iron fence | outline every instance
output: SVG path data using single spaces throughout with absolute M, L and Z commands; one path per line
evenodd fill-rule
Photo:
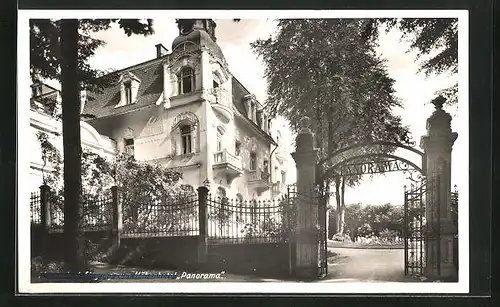
M 82 226 L 85 231 L 95 231 L 111 229 L 112 225 L 112 205 L 113 201 L 111 193 L 103 193 L 102 195 L 94 196 L 83 196 L 83 224 Z M 64 227 L 64 202 L 62 196 L 54 193 L 48 193 L 47 201 L 47 205 L 49 208 L 50 216 L 48 217 L 48 230 L 52 232 L 61 232 Z M 40 192 L 31 192 L 30 205 L 30 212 L 31 222 L 34 224 L 41 224 L 41 212 L 42 208 Z
M 31 192 L 30 199 L 30 219 L 32 224 L 37 224 L 41 223 L 41 202 L 40 193 L 41 192 L 37 191 L 35 192 Z
M 293 227 L 292 219 L 293 203 L 289 201 L 289 197 L 283 197 L 272 200 L 254 200 L 248 201 L 229 199 L 225 197 L 213 196 L 209 194 L 207 198 L 207 235 L 209 244 L 271 243 L 286 242 L 289 238 L 289 234 Z
M 192 236 L 199 235 L 199 212 L 198 198 L 197 194 L 187 194 L 161 200 L 146 196 L 143 200 L 137 201 L 137 198 L 132 199 L 123 196 L 121 200 L 122 208 L 123 228 L 122 237 L 153 237 L 176 236 Z

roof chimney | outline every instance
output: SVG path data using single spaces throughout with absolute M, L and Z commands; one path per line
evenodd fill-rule
M 156 46 L 155 44 L 156 50 L 156 57 L 159 58 L 167 54 L 168 53 L 168 49 L 166 48 L 161 44 L 157 44 Z

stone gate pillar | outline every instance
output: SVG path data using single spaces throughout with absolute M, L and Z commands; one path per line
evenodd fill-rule
M 451 207 L 451 159 L 452 147 L 458 136 L 457 132 L 452 132 L 451 127 L 451 116 L 441 108 L 446 99 L 440 96 L 432 101 L 435 107 L 435 112 L 427 119 L 427 135 L 422 137 L 421 142 L 421 146 L 425 153 L 426 157 L 426 174 L 429 181 L 432 176 L 438 175 L 439 181 L 437 193 L 428 193 L 427 198 L 432 195 L 427 201 L 429 205 L 431 200 L 434 206 L 438 206 L 435 212 L 439 213 L 434 215 L 434 220 L 426 211 L 427 224 L 439 225 L 439 229 L 436 229 L 436 233 L 426 240 L 426 254 L 427 254 L 425 274 L 429 277 L 434 277 L 444 279 L 456 279 L 458 273 L 456 268 L 453 263 L 453 239 L 458 229 L 453 222 Z M 439 221 L 436 220 L 439 215 Z
M 315 176 L 315 171 L 318 151 L 314 147 L 314 137 L 312 132 L 309 127 L 310 123 L 309 118 L 305 117 L 300 121 L 301 129 L 296 138 L 296 152 L 291 154 L 295 161 L 297 170 L 297 214 L 296 237 L 296 262 L 294 272 L 295 277 L 310 278 L 315 278 L 318 273 L 318 264 L 317 215 L 318 206 L 311 203 L 314 198 Z

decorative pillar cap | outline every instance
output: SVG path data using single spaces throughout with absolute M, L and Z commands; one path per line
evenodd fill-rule
M 439 96 L 432 100 L 431 103 L 435 106 L 436 110 L 442 110 L 442 108 L 445 102 L 446 102 L 446 98 L 442 97 L 444 96 L 439 95 Z
M 208 188 L 210 188 L 210 182 L 208 178 L 207 178 L 202 182 L 203 186 L 203 187 Z

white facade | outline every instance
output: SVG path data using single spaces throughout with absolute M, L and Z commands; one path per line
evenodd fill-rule
M 37 136 L 39 132 L 43 132 L 49 137 L 49 141 L 58 149 L 62 158 L 63 154 L 62 122 L 34 108 L 30 108 L 30 132 L 29 136 L 30 140 L 30 178 L 29 187 L 31 192 L 37 191 L 43 183 L 43 174 L 49 172 L 53 169 L 48 161 L 45 166 L 42 157 L 42 150 Z M 116 153 L 116 143 L 107 137 L 101 135 L 91 126 L 85 122 L 81 121 L 81 135 L 82 149 L 87 149 L 99 154 L 104 157 L 111 159 Z
M 255 98 L 230 72 L 221 50 L 215 42 L 214 23 L 210 20 L 181 21 L 179 25 L 179 37 L 174 40 L 171 54 L 158 53 L 155 59 L 118 71 L 118 83 L 107 88 L 102 93 L 83 103 L 82 112 L 95 117 L 82 123 L 82 145 L 109 157 L 117 153 L 126 151 L 133 154 L 137 160 L 158 163 L 170 168 L 176 168 L 183 173 L 182 183 L 191 185 L 194 189 L 209 182 L 211 193 L 224 193 L 228 198 L 252 199 L 259 198 L 267 199 L 275 197 L 286 190 L 285 184 L 295 182 L 295 165 L 290 155 L 290 140 L 283 120 L 270 120 L 263 107 Z M 49 117 L 39 118 L 43 115 L 33 111 L 32 127 L 34 136 L 36 132 L 35 118 L 53 125 L 52 131 L 60 131 L 60 124 Z

